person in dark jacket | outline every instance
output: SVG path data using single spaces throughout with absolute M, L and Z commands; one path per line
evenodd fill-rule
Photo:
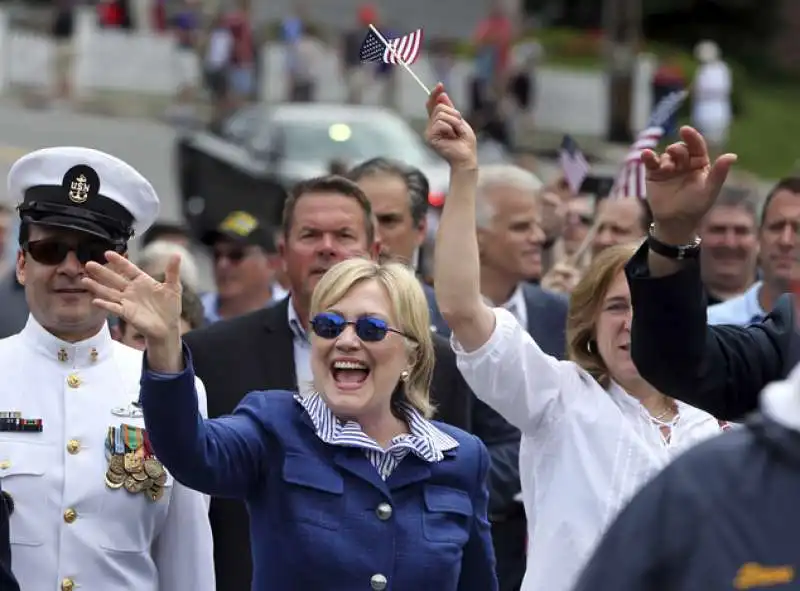
M 683 142 L 671 145 L 662 156 L 646 150 L 642 157 L 647 169 L 647 193 L 654 220 L 647 241 L 631 259 L 626 268 L 634 310 L 632 327 L 631 355 L 641 375 L 660 391 L 704 410 L 720 419 L 737 420 L 757 409 L 760 392 L 768 383 L 785 378 L 800 359 L 800 337 L 797 333 L 791 296 L 784 295 L 764 321 L 745 327 L 706 325 L 706 300 L 698 262 L 700 243 L 697 233 L 702 218 L 712 206 L 736 157 L 731 154 L 722 155 L 712 165 L 704 139 L 696 130 L 685 126 L 680 132 Z M 798 220 L 786 220 L 786 235 L 794 239 Z
M 800 514 L 796 501 L 800 493 L 800 373 L 796 370 L 788 380 L 769 386 L 761 397 L 761 412 L 747 421 L 743 428 L 735 428 L 690 450 L 663 471 L 635 497 L 608 530 L 585 569 L 574 591 L 720 591 L 732 589 L 800 589 Z
M 0 591 L 19 591 L 19 586 L 12 572 L 11 567 L 10 530 L 9 525 L 10 514 L 13 510 L 13 501 L 11 497 L 0 489 Z

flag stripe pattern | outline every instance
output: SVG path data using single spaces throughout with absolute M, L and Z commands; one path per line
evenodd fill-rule
M 565 178 L 573 194 L 577 194 L 590 170 L 590 165 L 585 156 L 571 136 L 565 135 L 561 145 L 559 155 L 560 165 Z
M 674 114 L 678 111 L 689 94 L 685 89 L 671 93 L 663 98 L 654 108 L 646 126 L 638 135 L 627 154 L 610 193 L 611 198 L 629 198 L 634 197 L 642 199 L 646 198 L 645 169 L 641 159 L 643 151 L 649 149 L 655 149 L 664 135 L 667 123 Z
M 400 37 L 386 39 L 388 45 L 387 47 L 371 29 L 362 43 L 360 50 L 360 58 L 362 62 L 382 62 L 388 64 L 413 63 L 420 57 L 423 37 L 422 28 Z

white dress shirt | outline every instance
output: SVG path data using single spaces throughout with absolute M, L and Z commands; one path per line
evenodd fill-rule
M 491 307 L 501 307 L 509 311 L 517 320 L 521 326 L 527 329 L 528 324 L 527 311 L 527 307 L 522 284 L 523 283 L 519 283 L 507 302 L 500 304 L 492 302 L 484 296 L 484 301 Z
M 300 322 L 299 317 L 294 307 L 292 298 L 288 304 L 288 322 L 293 335 L 293 349 L 295 369 L 295 374 L 299 393 L 304 396 L 314 391 L 313 378 L 311 367 L 311 345 L 307 333 Z
M 496 326 L 489 340 L 477 350 L 467 353 L 453 340 L 459 369 L 476 395 L 522 432 L 520 466 L 523 500 L 528 521 L 528 561 L 522 591 L 568 591 L 605 530 L 623 506 L 642 485 L 680 452 L 700 441 L 720 432 L 720 425 L 711 415 L 678 401 L 679 416 L 667 443 L 643 406 L 615 384 L 605 391 L 592 377 L 573 362 L 558 360 L 545 354 L 507 310 L 495 307 Z
M 144 428 L 144 422 L 137 405 L 143 353 L 112 340 L 106 324 L 96 336 L 79 343 L 65 343 L 48 332 L 31 315 L 22 333 L 0 340 L 0 362 L 4 379 L 0 387 L 0 413 L 18 412 L 23 419 L 42 419 L 42 432 L 0 431 L 0 482 L 13 499 L 15 508 L 10 520 L 13 571 L 23 589 L 33 591 L 109 591 L 114 589 L 144 591 L 214 591 L 213 544 L 208 515 L 208 498 L 177 483 L 168 475 L 161 498 L 154 501 L 141 493 L 131 494 L 123 488 L 109 489 L 104 480 L 108 465 L 105 444 L 109 428 L 125 424 Z M 198 381 L 197 388 L 202 414 L 206 413 L 205 389 Z
M 707 307 L 707 323 L 713 325 L 728 324 L 743 326 L 762 321 L 767 314 L 761 306 L 759 298 L 762 281 L 755 283 L 743 294 L 725 301 Z

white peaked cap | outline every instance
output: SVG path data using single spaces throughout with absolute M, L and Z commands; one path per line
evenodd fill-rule
M 78 147 L 52 147 L 31 152 L 15 162 L 8 175 L 8 197 L 19 206 L 20 216 L 34 223 L 72 229 L 115 240 L 126 240 L 134 235 L 141 236 L 157 219 L 160 205 L 158 197 L 151 183 L 129 164 L 109 154 L 93 149 Z

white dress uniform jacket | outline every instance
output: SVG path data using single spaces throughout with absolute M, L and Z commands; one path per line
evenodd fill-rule
M 469 385 L 479 398 L 521 431 L 520 470 L 522 493 L 528 524 L 528 558 L 522 591 L 567 591 L 571 588 L 606 528 L 635 493 L 678 454 L 699 442 L 720 433 L 722 425 L 709 414 L 678 401 L 679 419 L 672 425 L 670 438 L 667 442 L 642 405 L 613 382 L 608 390 L 572 361 L 560 361 L 544 353 L 509 311 L 495 307 L 496 326 L 489 340 L 477 350 L 467 353 L 452 339 L 458 366 Z
M 25 591 L 215 591 L 211 529 L 208 518 L 208 498 L 167 477 L 162 498 L 154 502 L 144 495 L 107 487 L 104 480 L 108 464 L 104 445 L 109 427 L 123 423 L 144 428 L 143 418 L 132 403 L 138 400 L 143 353 L 112 340 L 107 327 L 91 339 L 75 344 L 65 343 L 49 333 L 31 316 L 22 332 L 0 341 L 0 361 L 4 378 L 0 387 L 0 412 L 18 412 L 23 419 L 42 419 L 42 432 L 0 431 L 0 477 L 3 489 L 12 495 L 16 505 L 11 519 L 12 569 Z M 204 387 L 197 382 L 201 413 L 205 415 L 206 403 Z

